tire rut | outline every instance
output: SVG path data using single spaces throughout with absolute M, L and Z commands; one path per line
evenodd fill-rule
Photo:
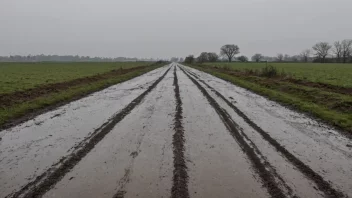
M 188 177 L 187 168 L 184 155 L 185 146 L 184 144 L 185 140 L 184 135 L 184 129 L 182 125 L 182 120 L 183 116 L 182 115 L 183 111 L 182 106 L 182 102 L 179 89 L 178 80 L 176 72 L 176 65 L 174 68 L 174 84 L 173 82 L 174 87 L 176 102 L 176 108 L 174 128 L 175 132 L 173 136 L 173 144 L 174 164 L 173 179 L 173 183 L 171 195 L 172 198 L 189 198 L 188 183 Z
M 287 197 L 286 193 L 281 189 L 279 188 L 274 176 L 273 173 L 266 169 L 265 165 L 262 162 L 260 157 L 256 154 L 255 150 L 249 145 L 245 139 L 237 129 L 237 125 L 231 118 L 228 114 L 209 94 L 203 87 L 182 68 L 180 68 L 183 73 L 194 83 L 207 99 L 210 104 L 215 110 L 232 136 L 235 138 L 245 154 L 246 154 L 252 165 L 255 171 L 259 176 L 262 181 L 265 188 L 267 188 L 269 194 L 273 197 Z
M 138 105 L 140 104 L 147 94 L 153 90 L 166 75 L 170 71 L 171 67 L 160 77 L 145 91 L 130 103 L 118 113 L 116 114 L 100 127 L 96 130 L 86 143 L 82 143 L 73 153 L 68 156 L 63 158 L 57 168 L 49 169 L 37 177 L 34 181 L 29 183 L 18 191 L 5 197 L 11 197 L 15 198 L 20 197 L 30 198 L 35 197 L 41 197 L 57 183 L 84 157 L 94 148 L 96 144 L 102 140 L 115 126 L 118 123 L 127 115 Z
M 211 90 L 229 106 L 241 117 L 242 117 L 247 124 L 248 124 L 264 138 L 268 142 L 280 153 L 292 164 L 302 173 L 308 178 L 316 184 L 320 191 L 321 191 L 328 197 L 333 197 L 338 198 L 347 197 L 343 193 L 333 188 L 332 185 L 321 176 L 309 167 L 309 166 L 305 164 L 291 153 L 283 146 L 273 138 L 269 134 L 269 133 L 265 131 L 256 124 L 250 119 L 240 110 L 228 100 L 224 96 L 209 85 L 205 81 L 201 79 L 191 72 L 188 72 L 194 77 L 201 82 Z

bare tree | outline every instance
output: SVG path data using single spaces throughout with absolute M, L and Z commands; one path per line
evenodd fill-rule
M 237 58 L 240 62 L 248 62 L 248 58 L 245 56 L 241 56 Z
M 208 55 L 208 61 L 210 62 L 214 62 L 218 61 L 219 57 L 216 53 L 212 52 L 209 52 Z
M 334 46 L 333 50 L 336 56 L 337 62 L 340 62 L 342 55 L 343 47 L 342 42 L 338 41 L 337 40 L 334 44 Z
M 288 61 L 292 60 L 291 59 L 290 55 L 286 54 L 284 56 L 284 61 L 288 62 Z
M 178 57 L 173 57 L 169 60 L 172 62 L 178 62 L 179 58 L 178 60 Z
M 222 46 L 220 50 L 220 54 L 223 56 L 227 56 L 229 62 L 231 62 L 234 56 L 240 52 L 238 46 L 233 44 L 229 44 Z
M 208 53 L 206 52 L 202 52 L 198 58 L 197 57 L 197 62 L 201 63 L 206 62 L 208 62 Z
M 295 62 L 299 62 L 300 58 L 301 59 L 300 55 L 294 55 L 290 57 L 290 61 Z
M 346 39 L 341 42 L 342 48 L 342 55 L 343 63 L 346 63 L 348 58 L 352 55 L 352 40 Z
M 282 62 L 284 58 L 284 55 L 281 53 L 279 53 L 276 58 L 278 62 Z
M 332 46 L 330 45 L 328 44 L 330 43 L 325 42 L 321 42 L 316 44 L 311 48 L 316 51 L 316 55 L 321 59 L 323 63 L 325 63 L 325 59 L 327 55 L 328 55 L 330 50 Z
M 190 55 L 186 57 L 184 61 L 186 63 L 192 64 L 194 61 L 194 56 L 192 55 Z
M 262 54 L 258 53 L 256 55 L 255 53 L 252 57 L 252 61 L 258 62 L 263 58 Z
M 302 54 L 300 54 L 304 62 L 308 62 L 309 56 L 310 58 L 311 50 L 309 49 L 307 49 L 302 52 L 300 53 Z

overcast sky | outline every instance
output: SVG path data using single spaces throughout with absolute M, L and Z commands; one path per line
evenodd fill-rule
M 277 53 L 298 54 L 304 49 L 309 48 L 315 43 L 321 41 L 331 42 L 348 38 L 352 40 L 352 0 L 8 0 L 7 0 L 0 0 L 0 55 L 59 54 L 118 57 L 116 56 L 166 58 L 174 56 L 183 57 L 189 54 L 199 55 L 201 51 L 219 52 L 220 47 L 225 44 L 238 44 L 242 55 L 251 56 L 257 52 L 267 55 L 276 55 Z

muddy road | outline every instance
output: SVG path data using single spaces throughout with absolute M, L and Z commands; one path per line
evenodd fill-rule
M 352 144 L 350 140 L 333 129 L 306 116 L 286 108 L 263 97 L 202 72 L 176 63 L 173 63 L 133 79 L 113 86 L 82 99 L 70 103 L 12 128 L 0 132 L 0 197 L 107 197 L 112 198 L 131 197 L 352 197 Z

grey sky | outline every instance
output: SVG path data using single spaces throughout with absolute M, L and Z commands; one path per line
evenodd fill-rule
M 280 52 L 292 55 L 300 53 L 304 49 L 309 48 L 318 41 L 327 41 L 331 43 L 336 40 L 340 40 L 352 37 L 352 28 L 351 24 L 352 14 L 352 0 L 186 0 L 43 0 L 0 0 L 0 55 L 54 54 L 87 55 L 91 56 L 166 57 L 176 56 L 183 57 L 189 54 L 197 55 L 203 51 L 212 51 L 218 53 L 220 48 L 223 44 L 238 44 L 243 55 L 251 56 L 257 52 L 267 55 L 275 55 Z

